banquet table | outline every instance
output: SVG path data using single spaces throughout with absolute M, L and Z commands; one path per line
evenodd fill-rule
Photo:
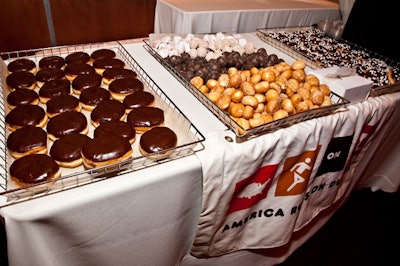
M 354 189 L 365 187 L 392 192 L 399 188 L 400 180 L 395 169 L 399 162 L 400 146 L 395 131 L 400 114 L 400 92 L 369 99 L 363 102 L 348 106 L 331 115 L 313 119 L 240 143 L 234 141 L 234 134 L 184 87 L 177 79 L 146 51 L 142 42 L 126 40 L 120 42 L 123 46 L 199 130 L 205 137 L 204 148 L 189 156 L 62 192 L 1 208 L 0 212 L 6 231 L 10 265 L 188 265 L 273 265 L 283 261 L 297 248 L 313 235 L 347 199 Z M 300 174 L 306 180 L 293 190 L 276 189 L 289 187 L 293 176 L 288 168 L 293 163 L 302 161 L 313 167 Z M 244 35 L 255 44 L 280 55 L 287 63 L 295 60 L 258 39 L 254 33 Z M 242 200 L 257 195 L 256 200 L 249 203 Z M 238 190 L 245 185 L 246 191 Z
M 221 32 L 240 33 L 253 32 L 258 28 L 275 28 L 286 27 L 309 26 L 321 20 L 340 20 L 341 16 L 338 2 L 325 0 L 312 1 L 308 0 L 250 0 L 246 1 L 236 0 L 220 0 L 216 1 L 208 0 L 196 0 L 192 1 L 178 0 L 157 0 L 155 14 L 154 33 L 174 33 L 181 34 L 192 33 L 196 34 Z

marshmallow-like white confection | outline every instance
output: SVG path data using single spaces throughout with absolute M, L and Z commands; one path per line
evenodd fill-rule
M 190 49 L 188 53 L 190 56 L 190 58 L 195 59 L 197 56 L 197 49 L 191 48 L 193 49 Z
M 238 39 L 238 45 L 239 45 L 243 47 L 247 44 L 247 40 L 242 38 L 240 39 Z
M 209 51 L 205 57 L 206 60 L 208 61 L 212 59 L 215 59 L 215 55 L 214 52 L 210 51 Z
M 197 50 L 197 55 L 200 57 L 205 57 L 207 53 L 207 49 L 204 47 L 198 47 Z
M 171 41 L 172 37 L 168 35 L 167 36 L 163 36 L 161 39 L 161 42 L 167 43 Z

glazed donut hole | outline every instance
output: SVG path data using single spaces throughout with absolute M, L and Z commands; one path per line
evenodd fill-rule
M 284 62 L 280 62 L 274 66 L 262 67 L 252 67 L 247 70 L 242 70 L 235 67 L 228 67 L 227 72 L 206 80 L 200 76 L 195 76 L 189 81 L 206 96 L 209 100 L 217 105 L 220 109 L 224 111 L 242 128 L 238 130 L 243 131 L 253 128 L 302 112 L 321 107 L 333 105 L 330 97 L 331 89 L 325 84 L 321 84 L 319 79 L 314 75 L 304 73 L 305 64 L 303 61 L 299 60 L 290 65 Z

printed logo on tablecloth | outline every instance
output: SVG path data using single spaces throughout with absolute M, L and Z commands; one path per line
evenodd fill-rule
M 323 159 L 316 175 L 316 177 L 320 176 L 326 173 L 333 172 L 338 172 L 344 169 L 348 158 L 351 145 L 353 141 L 354 135 L 351 136 L 332 138 L 330 142 L 324 155 Z
M 238 211 L 250 208 L 259 202 L 267 197 L 267 194 L 277 170 L 279 165 L 278 164 L 274 165 L 270 165 L 260 168 L 257 172 L 243 180 L 239 181 L 235 186 L 235 189 L 227 214 Z
M 282 173 L 278 180 L 275 193 L 275 196 L 287 196 L 294 195 L 303 194 L 307 187 L 308 181 L 320 148 L 320 144 L 317 149 L 312 151 L 307 151 L 298 156 L 286 158 Z

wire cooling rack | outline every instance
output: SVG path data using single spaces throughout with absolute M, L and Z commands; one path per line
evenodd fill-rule
M 202 142 L 206 139 L 191 122 L 142 68 L 138 63 L 119 42 L 107 42 L 105 43 L 96 43 L 29 50 L 8 52 L 0 54 L 0 66 L 1 78 L 0 89 L 2 92 L 0 99 L 0 146 L 0 207 L 6 206 L 60 192 L 103 180 L 149 167 L 194 154 L 198 150 L 204 148 Z M 165 116 L 165 125 L 171 128 L 178 135 L 178 144 L 176 147 L 146 156 L 140 154 L 138 146 L 140 135 L 136 135 L 136 140 L 132 146 L 134 152 L 134 156 L 128 160 L 92 169 L 86 169 L 82 166 L 72 169 L 61 168 L 63 173 L 60 178 L 23 187 L 19 187 L 14 184 L 9 177 L 8 170 L 13 160 L 8 153 L 6 145 L 7 137 L 9 133 L 5 123 L 5 116 L 9 110 L 5 102 L 8 91 L 6 83 L 7 69 L 7 64 L 13 60 L 19 58 L 28 58 L 34 60 L 38 66 L 39 60 L 45 56 L 56 55 L 64 57 L 72 52 L 81 51 L 90 53 L 101 48 L 113 49 L 116 53 L 116 56 L 125 62 L 125 67 L 131 69 L 137 73 L 137 77 L 143 82 L 145 89 L 152 93 L 155 97 L 155 105 L 164 110 Z M 91 113 L 87 112 L 85 116 L 89 117 Z M 93 129 L 89 128 L 89 132 L 93 133 Z M 168 156 L 165 156 L 165 152 L 168 152 Z

